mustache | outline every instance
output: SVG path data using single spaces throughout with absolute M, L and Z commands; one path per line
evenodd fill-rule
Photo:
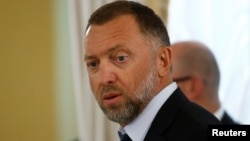
M 102 97 L 105 93 L 109 92 L 113 92 L 111 91 L 116 92 L 124 93 L 124 91 L 120 88 L 117 86 L 111 85 L 107 85 L 109 86 L 103 86 L 101 90 L 101 95 Z

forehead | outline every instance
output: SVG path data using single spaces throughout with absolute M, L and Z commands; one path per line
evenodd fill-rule
M 89 51 L 93 49 L 94 48 L 98 48 L 99 50 L 103 47 L 109 47 L 116 46 L 116 44 L 125 44 L 125 45 L 129 44 L 133 44 L 137 43 L 138 44 L 142 44 L 145 42 L 145 38 L 138 28 L 138 25 L 135 19 L 132 15 L 124 15 L 119 17 L 118 17 L 102 25 L 91 25 L 86 33 L 85 40 L 84 39 L 85 45 L 85 51 Z

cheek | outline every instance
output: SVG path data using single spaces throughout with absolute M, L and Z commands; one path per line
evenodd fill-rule
M 97 97 L 98 92 L 97 85 L 97 81 L 96 83 L 95 79 L 89 77 L 89 83 L 92 91 L 95 97 Z
M 148 77 L 150 70 L 150 65 L 145 65 L 145 64 L 141 66 L 134 69 L 133 68 L 133 72 L 132 70 L 129 76 L 128 74 L 127 78 L 130 78 L 130 80 L 128 84 L 131 86 L 130 89 L 131 87 L 134 91 L 134 89 L 138 89 L 138 85 L 139 87 L 143 81 L 146 81 L 144 80 Z

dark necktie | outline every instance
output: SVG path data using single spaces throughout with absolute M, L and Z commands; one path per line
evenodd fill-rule
M 118 130 L 118 134 L 120 138 L 120 141 L 132 141 L 128 135 L 127 134 L 123 134 L 119 131 Z
M 125 134 L 121 137 L 121 141 L 132 141 L 128 135 L 126 134 Z

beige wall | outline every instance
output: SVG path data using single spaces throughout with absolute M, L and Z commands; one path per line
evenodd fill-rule
M 162 19 L 165 24 L 167 24 L 168 14 L 169 0 L 144 0 L 144 3 L 155 11 L 157 15 L 159 15 L 161 19 Z
M 53 66 L 52 19 L 51 0 L 43 0 L 39 1 L 29 0 L 17 0 L 14 2 L 10 0 L 4 0 L 0 2 L 0 141 L 56 141 L 56 134 L 54 106 Z

